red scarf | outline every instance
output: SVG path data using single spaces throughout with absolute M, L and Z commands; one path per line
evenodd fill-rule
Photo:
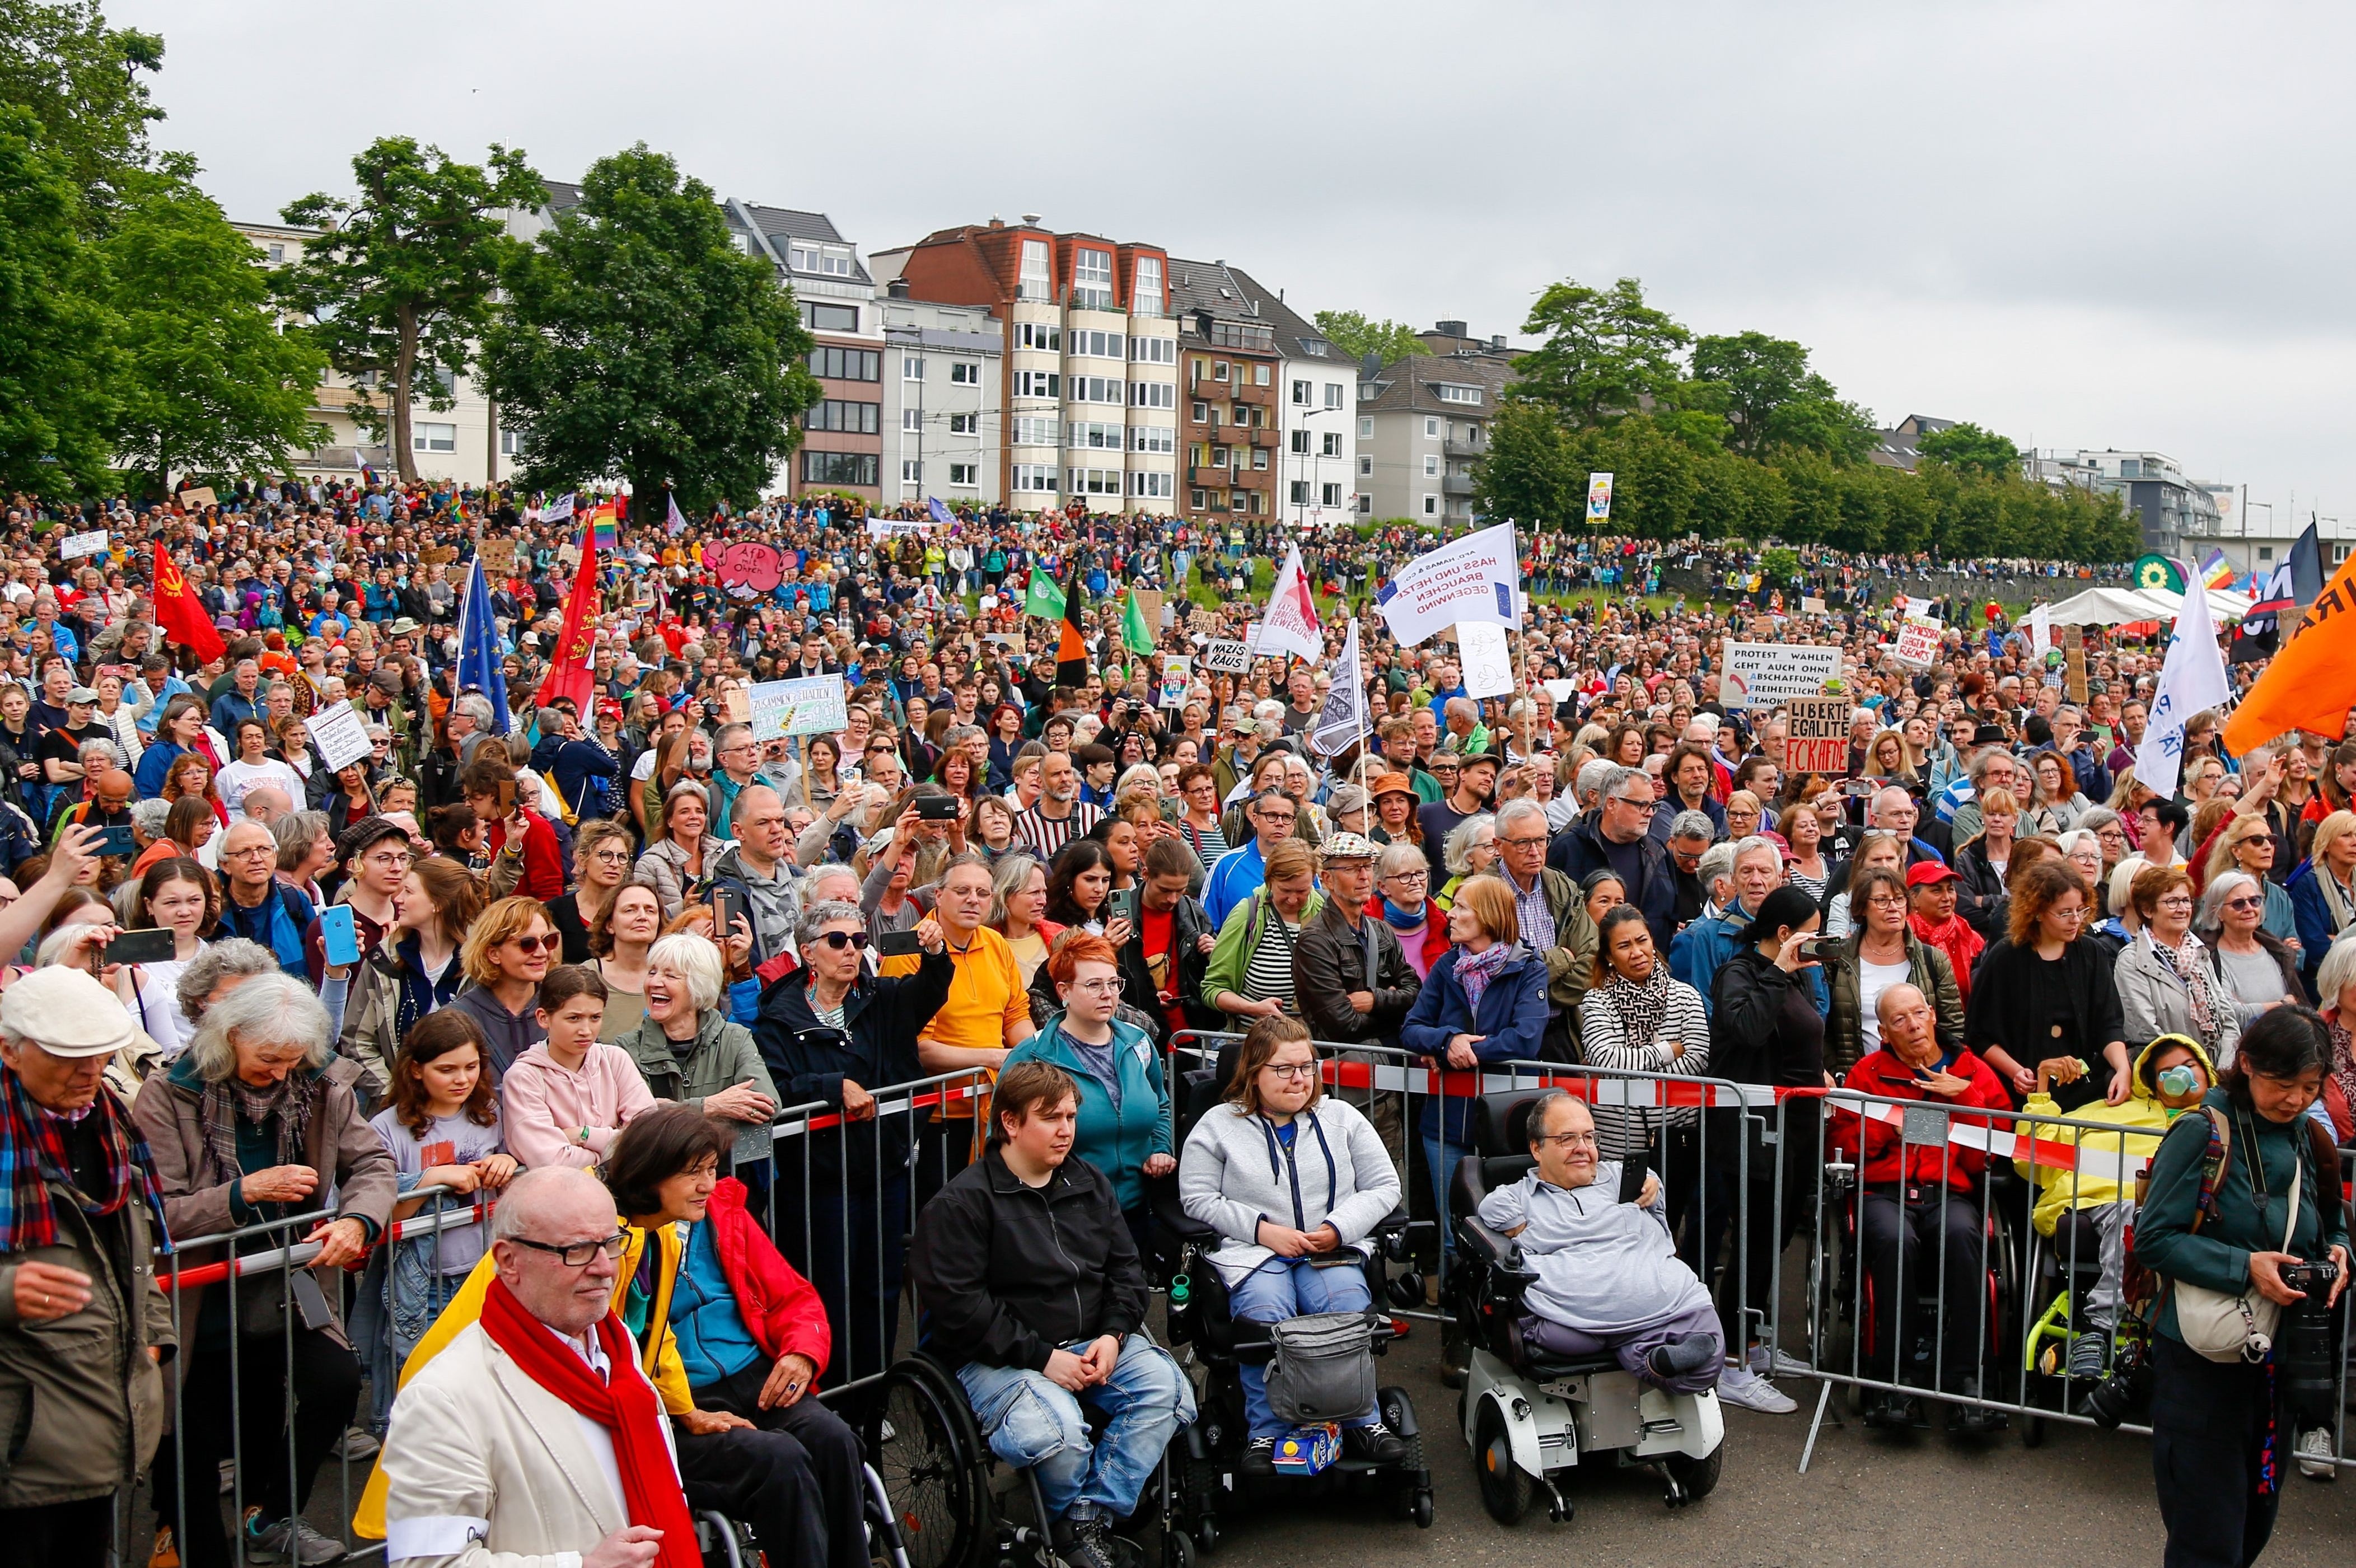
M 1961 1001 L 1968 1001 L 1973 964 L 1986 944 L 1983 938 L 1959 915 L 1952 915 L 1943 923 L 1933 923 L 1919 914 L 1909 914 L 1909 924 L 1916 936 L 1928 944 L 1942 949 L 1950 958 Z
M 654 1387 L 635 1366 L 627 1333 L 611 1310 L 595 1328 L 614 1375 L 610 1382 L 601 1382 L 586 1361 L 526 1311 L 502 1281 L 495 1277 L 487 1288 L 479 1321 L 486 1334 L 539 1386 L 584 1416 L 603 1425 L 612 1436 L 629 1523 L 657 1528 L 664 1532 L 657 1562 L 660 1568 L 702 1568 L 694 1527 L 660 1423 L 667 1418 Z

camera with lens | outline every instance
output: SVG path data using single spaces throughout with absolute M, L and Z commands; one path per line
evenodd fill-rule
M 2149 1363 L 2146 1354 L 2147 1341 L 2140 1333 L 2122 1333 L 2115 1337 L 2110 1371 L 2088 1390 L 2081 1412 L 2104 1429 L 2114 1429 L 2122 1424 L 2148 1391 Z
M 2328 1262 L 2296 1262 L 2279 1266 L 2278 1275 L 2285 1286 L 2312 1298 L 2327 1296 L 2337 1276 L 2336 1265 Z
M 2274 1339 L 2274 1356 L 2285 1403 L 2303 1428 L 2332 1425 L 2339 1403 L 2336 1382 L 2338 1335 L 2326 1302 L 2337 1275 L 2336 1264 L 2327 1262 L 2284 1264 L 2278 1272 L 2284 1285 L 2305 1294 L 2305 1298 L 2282 1308 Z

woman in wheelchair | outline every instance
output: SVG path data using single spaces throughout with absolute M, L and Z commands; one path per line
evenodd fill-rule
M 1901 1126 L 1836 1109 L 1830 1143 L 1861 1168 L 1857 1227 L 1873 1296 L 1869 1376 L 1892 1382 L 1909 1357 L 1901 1334 L 1912 1333 L 1900 1292 L 1933 1280 L 1942 1287 L 1940 1364 L 1946 1391 L 1976 1400 L 1987 1331 L 1988 1249 L 1976 1189 L 1987 1159 L 1981 1151 L 1944 1142 L 1908 1142 Z M 1869 1095 L 1964 1108 L 2009 1108 L 2006 1087 L 1986 1062 L 1962 1045 L 1942 1050 L 1931 1004 L 1914 986 L 1901 983 L 1884 991 L 1878 1005 L 1881 1046 L 1849 1069 L 1845 1086 Z M 1870 1395 L 1865 1411 L 1868 1424 L 1901 1424 L 1912 1421 L 1912 1400 L 1901 1393 Z M 2002 1418 L 1966 1404 L 1961 1417 L 1964 1429 L 1981 1430 Z
M 917 1217 L 909 1266 L 926 1343 L 952 1365 L 989 1447 L 1003 1463 L 1033 1470 L 1056 1553 L 1068 1568 L 1112 1568 L 1111 1524 L 1132 1514 L 1172 1436 L 1196 1415 L 1192 1387 L 1173 1359 L 1141 1332 L 1149 1300 L 1137 1251 L 1108 1178 L 1085 1161 L 1070 1159 L 1078 1111 L 1077 1088 L 1062 1068 L 1033 1060 L 1004 1070 L 995 1088 L 989 1149 L 950 1180 Z M 1081 1408 L 1084 1402 L 1108 1418 L 1100 1436 L 1092 1439 Z
M 1378 1136 L 1366 1117 L 1348 1104 L 1323 1095 L 1316 1054 L 1305 1025 L 1288 1016 L 1258 1020 L 1240 1046 L 1224 1104 L 1195 1122 L 1179 1165 L 1181 1203 L 1188 1217 L 1218 1232 L 1223 1243 L 1206 1256 L 1219 1272 L 1234 1317 L 1271 1324 L 1306 1314 L 1363 1312 L 1371 1303 L 1363 1241 L 1400 1201 L 1401 1182 Z M 1269 1407 L 1266 1367 L 1247 1361 L 1237 1367 L 1250 1429 L 1241 1467 L 1251 1476 L 1272 1476 L 1274 1444 L 1290 1427 Z M 1389 1465 L 1404 1459 L 1408 1446 L 1373 1404 L 1344 1426 L 1344 1448 L 1352 1457 Z

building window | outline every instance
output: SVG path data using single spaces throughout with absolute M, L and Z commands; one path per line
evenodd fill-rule
M 1121 404 L 1126 400 L 1126 384 L 1121 379 L 1075 375 L 1069 378 L 1069 397 L 1072 401 Z
M 1211 411 L 1208 404 L 1201 400 L 1194 400 L 1190 406 L 1190 415 L 1192 422 L 1198 424 L 1208 424 L 1211 421 Z
M 1174 475 L 1169 473 L 1151 472 L 1140 472 L 1130 475 L 1130 493 L 1135 497 L 1170 499 L 1174 496 Z
M 1272 384 L 1271 368 L 1264 363 L 1254 367 L 1254 384 L 1265 387 Z
M 1190 490 L 1190 507 L 1196 511 L 1206 510 L 1205 492 L 1198 488 Z
M 455 395 L 455 373 L 447 368 L 436 367 L 432 369 L 431 374 L 434 380 L 444 395 Z
M 1074 421 L 1067 424 L 1066 443 L 1069 448 L 1119 451 L 1123 450 L 1124 430 L 1121 425 Z
M 1043 324 L 1023 323 L 1018 325 L 1017 347 L 1045 351 L 1060 352 L 1062 333 L 1059 327 Z
M 1119 496 L 1123 492 L 1123 475 L 1121 470 L 1074 467 L 1067 471 L 1067 494 L 1074 496 Z
M 1055 494 L 1057 486 L 1057 470 L 1055 464 L 1012 464 L 1011 488 L 1017 493 Z
M 1160 315 L 1164 307 L 1162 261 L 1157 257 L 1137 257 L 1133 262 L 1132 309 L 1137 312 Z
M 1479 387 L 1456 384 L 1434 383 L 1434 390 L 1440 400 L 1457 403 L 1477 405 L 1482 402 L 1482 390 Z
M 980 386 L 982 379 L 982 367 L 977 362 L 957 361 L 950 364 L 948 379 L 952 385 Z
M 925 360 L 920 357 L 908 356 L 903 357 L 903 377 L 905 380 L 922 380 L 925 376 Z
M 272 264 L 283 263 L 286 258 L 286 249 L 284 243 L 273 242 L 267 246 L 267 259 Z
M 923 422 L 923 412 L 921 409 L 914 407 L 903 407 L 900 427 L 903 432 L 914 432 L 921 431 Z
M 1042 240 L 1025 239 L 1021 241 L 1021 251 L 1017 296 L 1021 300 L 1042 301 L 1053 300 L 1053 293 L 1047 242 Z M 1052 492 L 1052 483 L 1044 488 Z
M 1337 483 L 1327 483 L 1323 485 L 1321 505 L 1326 507 L 1337 507 L 1341 505 L 1342 486 Z
M 1219 360 L 1213 363 L 1213 379 L 1217 382 L 1226 382 L 1229 379 L 1229 365 L 1228 361 Z
M 1131 450 L 1135 452 L 1169 454 L 1175 452 L 1176 432 L 1173 427 L 1159 426 L 1136 426 L 1131 431 Z
M 1123 334 L 1075 328 L 1070 335 L 1071 353 L 1076 356 L 1121 358 L 1125 357 L 1126 345 Z
M 948 419 L 948 433 L 955 435 L 978 435 L 979 416 L 972 413 L 952 413 Z
M 1134 407 L 1170 410 L 1175 408 L 1175 384 L 1171 382 L 1136 381 L 1130 384 L 1130 400 Z
M 1269 454 L 1266 448 L 1253 448 L 1252 453 L 1252 468 L 1257 471 L 1268 470 Z
M 870 434 L 878 433 L 881 404 L 825 399 L 804 414 L 804 430 Z M 918 411 L 904 411 L 904 429 L 918 428 L 909 421 Z
M 815 273 L 820 271 L 820 251 L 815 243 L 794 241 L 788 245 L 788 264 L 792 270 Z
M 1358 470 L 1360 476 L 1365 477 L 1372 476 L 1373 462 L 1371 456 L 1363 455 L 1359 458 Z
M 1076 253 L 1072 303 L 1074 308 L 1108 310 L 1116 309 L 1112 288 L 1112 254 L 1108 251 L 1083 248 Z
M 1425 495 L 1422 498 L 1422 507 L 1424 515 L 1429 516 L 1438 515 L 1438 498 L 1431 495 Z
M 805 484 L 835 485 L 873 487 L 879 482 L 880 459 L 878 454 L 805 450 L 802 454 L 802 479 Z
M 1424 421 L 1424 434 L 1427 439 L 1440 439 L 1440 420 L 1427 417 Z
M 1026 446 L 1055 446 L 1060 443 L 1060 420 L 1053 418 L 1026 417 L 1017 417 L 1014 422 L 1013 444 Z
M 1229 466 L 1230 447 L 1223 444 L 1213 445 L 1211 466 L 1223 469 Z
M 815 330 L 854 332 L 859 331 L 859 309 L 855 306 L 816 302 L 804 302 L 802 307 L 806 324 Z
M 1175 338 L 1159 336 L 1134 336 L 1130 338 L 1130 357 L 1134 363 L 1175 364 L 1177 358 Z
M 521 433 L 511 428 L 503 428 L 499 432 L 499 448 L 501 455 L 511 457 L 518 455 L 521 449 Z
M 969 463 L 953 463 L 948 465 L 948 483 L 953 487 L 976 487 L 979 484 L 980 464 Z
M 1307 455 L 1310 450 L 1309 441 L 1310 432 L 1304 430 L 1297 430 L 1290 432 L 1290 449 L 1294 454 Z
M 851 253 L 846 250 L 829 248 L 821 254 L 820 271 L 827 275 L 848 277 L 853 274 L 854 267 Z
M 1289 484 L 1289 500 L 1290 505 L 1301 506 L 1307 505 L 1310 489 L 1310 483 L 1304 480 L 1293 480 Z
M 1423 458 L 1423 473 L 1425 477 L 1438 477 L 1440 472 L 1439 456 L 1432 454 L 1426 454 Z
M 1291 403 L 1297 406 L 1307 406 L 1311 403 L 1312 383 L 1305 379 L 1295 379 L 1290 382 L 1290 395 Z
M 1370 417 L 1361 417 L 1359 421 L 1359 436 L 1361 440 L 1371 440 L 1374 435 L 1374 420 Z
M 1322 437 L 1321 455 L 1327 457 L 1339 457 L 1343 455 L 1342 447 L 1342 439 L 1338 432 L 1324 432 Z
M 1324 388 L 1324 406 L 1329 409 L 1339 409 L 1344 406 L 1344 394 L 1345 389 L 1344 384 L 1328 382 Z
M 922 464 L 920 460 L 903 460 L 901 466 L 901 479 L 904 484 L 912 485 L 922 484 Z
M 412 424 L 412 447 L 414 451 L 444 453 L 455 452 L 456 444 L 456 427 L 455 423 L 445 422 L 418 421 Z
M 879 382 L 881 355 L 877 351 L 823 347 L 812 350 L 809 358 L 809 368 L 812 374 L 822 379 Z
M 1251 424 L 1250 412 L 1247 405 L 1240 403 L 1232 404 L 1228 417 L 1230 423 L 1238 428 L 1246 428 Z
M 1060 398 L 1061 376 L 1055 372 L 1019 370 L 1014 373 L 1016 397 Z

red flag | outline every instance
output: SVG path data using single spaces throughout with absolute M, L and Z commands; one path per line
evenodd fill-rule
M 596 549 L 594 528 L 585 534 L 583 552 L 569 596 L 550 673 L 542 683 L 537 701 L 544 708 L 560 697 L 570 697 L 584 723 L 594 720 L 591 655 L 598 595 L 596 581 Z
M 170 559 L 162 539 L 156 541 L 152 591 L 157 623 L 168 645 L 182 645 L 195 652 L 202 662 L 225 657 L 225 645 L 191 590 L 182 571 Z

